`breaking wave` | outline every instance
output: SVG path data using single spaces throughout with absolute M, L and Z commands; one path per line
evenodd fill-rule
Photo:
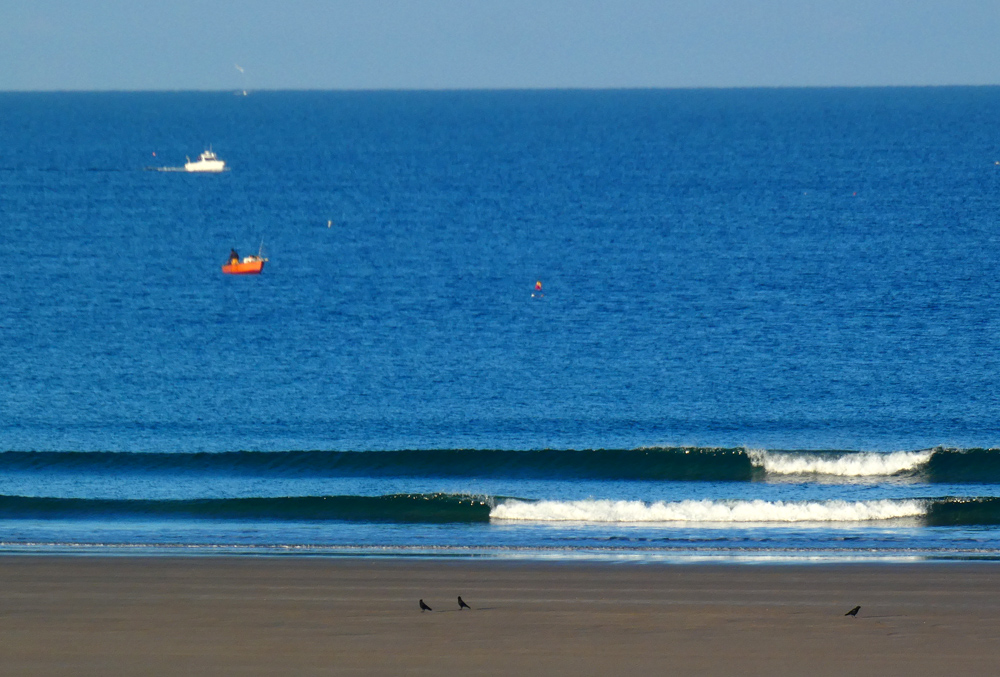
M 852 478 L 906 477 L 925 482 L 960 483 L 1000 483 L 1000 449 L 944 449 L 886 452 L 858 451 L 794 451 L 696 447 L 656 447 L 633 449 L 559 450 L 497 450 L 463 449 L 378 451 L 184 452 L 173 453 L 9 451 L 0 453 L 0 472 L 28 472 L 204 475 L 295 478 L 312 477 L 453 477 L 515 479 L 668 480 L 689 481 L 753 481 L 800 476 Z
M 953 498 L 853 501 L 834 500 L 824 501 L 702 500 L 642 502 L 591 499 L 564 501 L 433 493 L 372 496 L 311 496 L 175 499 L 89 499 L 0 495 L 0 519 L 63 520 L 208 520 L 423 523 L 427 524 L 513 522 L 600 524 L 657 523 L 665 525 L 699 523 L 759 524 L 856 523 L 911 519 L 927 526 L 984 525 L 1000 524 L 1000 498 Z
M 844 477 L 885 477 L 916 472 L 926 465 L 935 452 L 929 451 L 891 452 L 887 453 L 875 452 L 783 452 L 750 450 L 748 454 L 753 464 L 764 469 L 766 473 L 776 475 L 789 475 L 802 474 L 825 475 Z
M 655 502 L 598 500 L 525 502 L 510 500 L 496 506 L 491 513 L 491 518 L 504 520 L 645 523 L 654 522 L 771 523 L 813 522 L 856 522 L 921 517 L 927 513 L 926 501 L 915 500 L 833 501 L 792 502 L 753 500 L 689 500 L 674 502 Z
M 1000 498 L 990 497 L 959 498 L 945 497 L 932 499 L 918 499 L 855 501 L 832 500 L 828 501 L 695 500 L 672 502 L 613 501 L 601 500 L 527 502 L 514 499 L 499 502 L 489 515 L 494 520 L 548 522 L 635 523 L 704 523 L 748 524 L 858 523 L 908 519 L 916 519 L 922 526 L 983 526 L 1000 524 Z

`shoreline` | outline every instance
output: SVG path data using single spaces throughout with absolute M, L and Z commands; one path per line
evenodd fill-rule
M 438 546 L 401 545 L 381 546 L 355 545 L 257 545 L 159 544 L 155 545 L 70 543 L 58 544 L 35 543 L 30 545 L 0 544 L 0 557 L 131 559 L 189 558 L 196 559 L 304 559 L 374 561 L 489 562 L 500 564 L 532 563 L 557 565 L 592 564 L 606 566 L 721 567 L 912 566 L 977 564 L 1000 565 L 1000 553 L 977 549 L 959 550 L 927 549 L 923 551 L 886 549 L 874 555 L 870 550 L 831 552 L 828 548 L 790 553 L 781 549 L 755 551 L 722 549 L 710 553 L 654 548 L 646 549 L 584 548 L 577 550 L 559 546 L 546 547 Z
M 64 547 L 39 549 L 0 548 L 0 558 L 105 559 L 112 561 L 122 559 L 170 559 L 275 560 L 279 561 L 298 560 L 352 561 L 358 563 L 370 561 L 445 563 L 493 563 L 499 565 L 528 565 L 533 564 L 557 566 L 588 565 L 615 567 L 712 567 L 789 568 L 837 567 L 960 566 L 965 565 L 1000 566 L 1000 554 L 970 554 L 958 552 L 925 554 L 887 552 L 879 555 L 833 555 L 821 550 L 810 553 L 784 556 L 771 553 L 751 554 L 744 552 L 733 554 L 692 555 L 685 552 L 597 552 L 590 550 L 570 553 L 564 548 L 525 548 L 523 553 L 512 554 L 508 551 L 494 551 L 487 547 L 463 549 L 459 552 L 441 552 L 442 548 L 396 547 L 383 548 L 308 546 L 93 546 L 68 545 Z
M 0 633 L 6 638 L 5 663 L 12 674 L 430 674 L 434 673 L 607 675 L 644 670 L 665 674 L 833 675 L 838 674 L 995 674 L 1000 666 L 1000 564 L 975 562 L 895 564 L 668 565 L 664 564 L 254 556 L 81 556 L 0 554 Z M 421 598 L 435 611 L 423 614 L 416 605 Z M 856 604 L 862 607 L 856 619 L 843 615 Z M 458 611 L 459 594 L 473 609 Z

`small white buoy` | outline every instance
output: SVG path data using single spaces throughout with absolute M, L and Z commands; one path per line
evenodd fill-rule
M 332 227 L 332 220 L 328 220 L 328 225 L 327 223 L 328 228 Z

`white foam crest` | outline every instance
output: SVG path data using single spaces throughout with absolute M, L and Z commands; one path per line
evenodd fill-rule
M 926 463 L 931 457 L 933 451 L 906 451 L 885 453 L 875 452 L 850 453 L 838 455 L 752 450 L 747 452 L 755 466 L 763 467 L 766 472 L 780 475 L 795 474 L 818 474 L 851 477 L 864 477 L 891 476 L 902 472 L 911 471 Z
M 490 519 L 550 522 L 564 521 L 610 523 L 687 522 L 758 523 L 833 522 L 857 522 L 923 516 L 927 511 L 926 503 L 918 500 L 830 501 L 793 502 L 752 500 L 690 500 L 675 502 L 620 501 L 590 499 L 573 501 L 547 501 L 529 502 L 508 500 L 495 506 L 490 513 Z

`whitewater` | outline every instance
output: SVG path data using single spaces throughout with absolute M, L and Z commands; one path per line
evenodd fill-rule
M 764 450 L 749 450 L 748 454 L 753 464 L 774 475 L 791 475 L 802 474 L 827 475 L 841 477 L 888 477 L 918 470 L 924 467 L 934 454 L 933 450 L 909 452 L 874 453 L 870 452 L 846 453 L 811 454 L 802 452 L 771 452 Z
M 861 522 L 923 516 L 928 512 L 926 502 L 913 500 L 842 501 L 772 502 L 762 500 L 736 501 L 690 500 L 684 501 L 646 503 L 635 501 L 587 500 L 566 502 L 556 501 L 543 501 L 533 502 L 507 501 L 495 507 L 489 515 L 493 519 L 508 520 L 640 523 L 666 523 L 679 522 L 708 523 L 746 523 Z

